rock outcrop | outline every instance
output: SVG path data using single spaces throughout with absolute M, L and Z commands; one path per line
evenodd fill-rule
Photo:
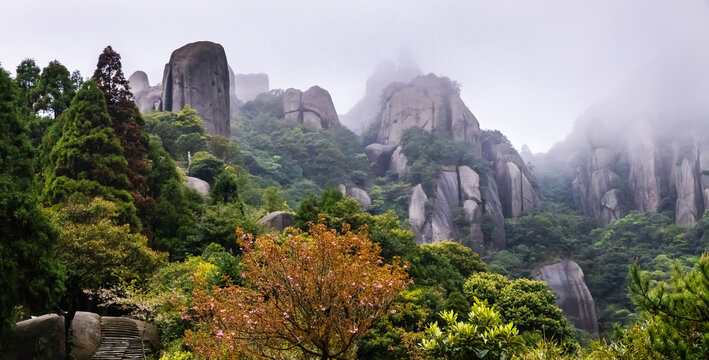
M 204 121 L 206 133 L 229 136 L 230 130 L 229 68 L 223 46 L 206 40 L 188 44 L 174 51 L 165 67 L 162 82 L 163 86 L 162 105 L 164 111 L 178 112 L 187 104 L 191 105 Z
M 283 105 L 285 118 L 296 121 L 303 126 L 304 129 L 311 131 L 317 131 L 339 125 L 339 119 L 330 95 L 327 91 L 318 86 L 314 86 L 304 92 L 291 88 L 286 90 L 283 95 Z
M 379 64 L 374 72 L 368 79 L 366 85 L 365 95 L 346 115 L 342 116 L 342 123 L 355 133 L 361 135 L 376 119 L 381 107 L 380 99 L 383 91 L 386 87 L 395 82 L 408 83 L 416 77 L 421 75 L 421 71 L 411 58 L 411 54 L 406 51 L 402 51 L 399 57 L 398 64 L 393 62 L 384 62 Z
M 98 314 L 87 312 L 76 312 L 74 319 L 72 321 L 73 336 L 72 341 L 72 353 L 77 360 L 91 359 L 98 349 L 100 345 L 102 337 L 101 326 L 101 318 Z
M 162 86 L 150 86 L 148 77 L 146 73 L 142 71 L 136 71 L 129 77 L 128 81 L 134 96 L 134 101 L 140 112 L 146 114 L 155 111 L 162 111 Z
M 381 119 L 378 138 L 378 143 L 396 145 L 400 143 L 402 132 L 412 127 L 418 127 L 427 131 L 445 135 L 456 141 L 468 143 L 479 153 L 481 145 L 480 138 L 481 133 L 477 119 L 462 101 L 455 83 L 448 79 L 430 74 L 426 76 L 419 76 L 408 84 L 395 83 L 385 89 L 382 96 L 383 104 L 381 112 Z
M 260 94 L 269 92 L 270 88 L 268 75 L 263 73 L 256 74 L 237 74 L 234 79 L 235 93 L 238 99 L 244 103 L 255 99 Z
M 209 183 L 201 179 L 194 177 L 187 177 L 187 180 L 186 185 L 190 188 L 195 190 L 203 196 L 207 196 L 208 195 L 210 191 L 210 187 Z
M 545 266 L 541 268 L 537 280 L 544 281 L 556 295 L 556 303 L 562 310 L 565 316 L 570 319 L 576 327 L 598 337 L 598 324 L 595 309 L 594 301 L 584 281 L 584 275 L 582 269 L 573 261 L 566 259 L 561 262 Z
M 378 176 L 383 176 L 389 168 L 392 155 L 396 147 L 390 145 L 386 145 L 374 143 L 369 145 L 365 147 L 364 151 L 368 158 L 370 165 L 370 169 Z
M 8 347 L 3 349 L 2 360 L 39 360 L 64 359 L 66 356 L 65 325 L 64 318 L 54 314 L 48 314 L 31 319 L 18 322 L 6 342 Z
M 541 209 L 541 201 L 537 193 L 536 186 L 532 185 L 532 181 L 536 181 L 534 177 L 522 158 L 511 145 L 495 136 L 491 135 L 486 138 L 483 142 L 483 154 L 486 159 L 491 162 L 494 173 L 495 180 L 498 187 L 500 199 L 504 216 L 508 218 L 517 218 L 523 214 L 537 211 Z
M 504 218 L 501 222 L 489 224 L 497 230 L 501 230 L 502 239 L 497 238 L 497 234 L 492 235 L 487 244 L 483 230 L 483 216 L 486 211 L 496 210 L 494 203 L 500 204 L 496 193 L 486 195 L 495 197 L 489 201 L 492 210 L 486 210 L 483 204 L 484 200 L 480 191 L 480 177 L 474 170 L 467 166 L 461 166 L 440 173 L 434 192 L 429 197 L 420 183 L 413 188 L 409 206 L 409 222 L 416 238 L 417 243 L 421 244 L 451 240 L 456 241 L 475 248 L 481 248 L 486 245 L 493 248 L 504 247 Z M 426 208 L 430 197 L 433 201 L 431 210 Z M 501 210 L 497 212 L 501 215 Z
M 372 204 L 371 198 L 368 193 L 364 190 L 360 188 L 353 186 L 348 187 L 343 184 L 339 184 L 338 188 L 343 195 L 343 196 L 347 196 L 351 197 L 357 201 L 360 205 L 362 211 L 367 211 L 371 208 Z
M 270 213 L 259 219 L 260 224 L 261 223 L 267 224 L 279 231 L 283 231 L 285 228 L 293 226 L 295 221 L 295 214 L 287 212 L 281 211 L 276 211 Z

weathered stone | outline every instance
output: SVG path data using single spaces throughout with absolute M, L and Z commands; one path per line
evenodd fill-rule
M 94 354 L 99 347 L 101 340 L 101 324 L 100 317 L 98 314 L 87 312 L 76 312 L 71 324 L 73 333 L 72 344 L 72 355 L 78 360 L 89 360 Z
M 253 101 L 259 94 L 266 93 L 270 90 L 269 79 L 268 75 L 263 73 L 256 74 L 237 74 L 235 77 L 235 91 L 237 98 L 243 102 Z
M 620 190 L 616 189 L 611 189 L 604 194 L 600 201 L 601 209 L 600 215 L 600 219 L 601 223 L 606 224 L 616 221 L 627 215 L 627 211 L 624 206 L 619 200 L 620 196 Z
M 279 231 L 283 231 L 285 228 L 293 226 L 295 219 L 295 214 L 282 211 L 275 211 L 277 212 L 272 212 L 266 215 L 259 220 L 260 223 L 264 223 L 269 225 Z
M 594 149 L 593 154 L 592 163 L 593 169 L 598 169 L 607 168 L 615 164 L 617 156 L 615 150 L 611 148 L 605 147 L 603 148 Z
M 389 164 L 389 171 L 398 175 L 401 176 L 405 175 L 408 171 L 408 158 L 404 155 L 402 151 L 401 146 L 399 146 L 392 152 Z
M 483 217 L 482 206 L 475 200 L 465 200 L 463 203 L 463 207 L 466 220 L 469 225 L 468 230 L 471 244 L 478 249 L 483 249 L 485 242 L 484 235 L 482 231 L 482 223 Z
M 456 172 L 449 171 L 445 171 L 440 174 L 436 187 L 434 206 L 431 220 L 433 235 L 433 242 L 458 239 L 458 232 L 455 226 L 454 222 L 460 206 L 458 181 Z
M 598 337 L 598 324 L 595 309 L 594 301 L 584 281 L 584 274 L 580 267 L 573 261 L 566 259 L 561 262 L 545 266 L 540 269 L 540 274 L 538 280 L 544 281 L 556 295 L 556 303 L 562 310 L 565 316 L 571 320 L 576 327 Z
M 470 144 L 479 154 L 480 150 L 480 129 L 477 120 L 462 102 L 455 86 L 449 79 L 436 77 L 433 73 L 426 76 L 419 76 L 407 85 L 398 83 L 391 85 L 385 89 L 383 96 L 384 101 L 381 112 L 381 120 L 378 143 L 398 145 L 405 130 L 412 127 L 418 127 L 426 131 L 447 135 L 452 139 Z
M 676 223 L 686 228 L 689 228 L 695 225 L 698 219 L 700 219 L 704 212 L 703 205 L 702 192 L 700 188 L 699 178 L 699 172 L 696 168 L 697 164 L 696 161 L 692 162 L 689 159 L 685 158 L 681 160 L 679 168 L 676 172 L 676 178 L 675 185 L 677 190 L 676 211 Z
M 505 248 L 506 241 L 505 243 L 504 217 L 500 200 L 498 196 L 498 187 L 494 177 L 490 174 L 487 175 L 487 186 L 484 195 L 485 212 L 489 214 L 493 222 L 494 227 L 491 240 L 486 238 L 486 242 L 490 248 L 497 250 L 501 250 Z
M 292 88 L 285 91 L 283 98 L 283 103 L 285 118 L 291 120 L 299 122 L 306 130 L 315 131 L 326 129 L 339 125 L 339 119 L 330 95 L 327 91 L 317 86 L 314 86 L 304 92 Z
M 162 104 L 165 111 L 179 112 L 186 104 L 191 105 L 204 121 L 206 133 L 229 136 L 230 130 L 229 68 L 223 46 L 206 40 L 188 44 L 174 51 L 165 67 L 162 84 L 163 88 Z
M 359 202 L 362 210 L 365 211 L 370 210 L 372 202 L 367 192 L 361 189 L 356 187 L 349 188 L 349 195 Z
M 481 201 L 481 196 L 479 187 L 480 179 L 478 174 L 468 166 L 458 166 L 458 173 L 462 198 L 464 200 L 474 200 Z
M 339 183 L 338 188 L 344 197 L 345 196 L 347 195 L 346 186 L 344 184 L 340 184 Z
M 7 341 L 7 348 L 3 349 L 2 359 L 13 360 L 43 360 L 64 359 L 66 356 L 65 325 L 64 318 L 54 314 L 48 314 L 24 321 L 18 322 L 12 330 L 9 341 Z
M 195 177 L 187 177 L 187 181 L 186 185 L 190 188 L 194 189 L 195 190 L 199 193 L 204 196 L 208 195 L 210 191 L 210 184 L 205 181 Z
M 129 85 L 131 90 L 134 94 L 141 91 L 148 89 L 150 87 L 148 77 L 146 73 L 142 71 L 135 71 L 128 79 Z
M 639 124 L 634 126 L 628 135 L 627 155 L 630 166 L 630 171 L 628 177 L 627 184 L 632 193 L 637 209 L 644 212 L 656 212 L 659 207 L 661 198 L 660 184 L 657 177 L 656 170 L 656 151 L 648 126 Z
M 413 187 L 408 210 L 409 222 L 418 244 L 427 243 L 425 235 L 424 226 L 427 220 L 425 206 L 428 198 L 423 189 L 422 185 L 420 184 Z
M 385 145 L 374 143 L 366 146 L 364 150 L 370 164 L 370 167 L 374 174 L 378 176 L 383 176 L 388 168 L 390 167 L 390 161 L 395 148 L 390 145 Z

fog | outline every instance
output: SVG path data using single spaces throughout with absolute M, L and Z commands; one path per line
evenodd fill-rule
M 206 39 L 224 45 L 230 65 L 236 73 L 269 73 L 272 88 L 307 88 L 316 84 L 330 91 L 339 114 L 345 114 L 364 94 L 366 80 L 381 61 L 395 60 L 401 47 L 409 48 L 421 71 L 446 76 L 462 84 L 461 96 L 484 128 L 502 130 L 518 148 L 527 143 L 534 152 L 545 151 L 570 132 L 575 120 L 597 101 L 617 91 L 620 85 L 646 71 L 662 72 L 664 78 L 672 78 L 675 70 L 687 77 L 686 67 L 674 57 L 693 57 L 693 50 L 706 48 L 709 43 L 709 6 L 707 1 L 619 1 L 615 0 L 573 1 L 566 0 L 458 1 L 367 0 L 363 1 L 182 1 L 77 1 L 2 0 L 0 64 L 11 72 L 23 58 L 34 58 L 41 68 L 54 58 L 87 76 L 92 73 L 99 53 L 109 44 L 122 55 L 126 77 L 136 70 L 146 71 L 153 85 L 161 80 L 163 68 L 173 50 L 187 43 Z

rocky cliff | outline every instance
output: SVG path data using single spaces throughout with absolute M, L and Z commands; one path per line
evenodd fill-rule
M 162 84 L 163 84 L 162 105 L 164 111 L 178 112 L 187 104 L 191 105 L 203 119 L 205 124 L 205 129 L 209 134 L 229 135 L 230 128 L 229 68 L 223 46 L 206 40 L 188 44 L 174 51 L 165 67 Z
M 401 147 L 401 136 L 406 129 L 416 127 L 438 134 L 470 147 L 479 158 L 490 164 L 490 171 L 483 174 L 477 172 L 469 166 L 441 164 L 434 188 L 427 190 L 420 184 L 413 186 L 409 207 L 409 221 L 419 244 L 449 240 L 453 240 L 475 248 L 503 249 L 505 245 L 504 218 L 516 218 L 524 213 L 539 210 L 541 206 L 533 176 L 519 155 L 509 143 L 497 139 L 505 137 L 496 132 L 489 132 L 488 136 L 484 136 L 475 117 L 463 102 L 454 81 L 432 75 L 418 77 L 408 84 L 394 83 L 383 91 L 379 123 L 378 142 L 369 145 L 364 149 L 375 175 L 382 176 L 388 173 L 404 176 L 411 170 L 411 165 Z
M 560 262 L 542 267 L 536 280 L 544 281 L 556 295 L 556 303 L 562 310 L 565 316 L 571 320 L 576 327 L 598 337 L 598 323 L 596 315 L 594 301 L 585 283 L 582 269 L 573 261 L 566 259 Z
M 316 85 L 304 92 L 300 90 L 291 88 L 286 90 L 283 94 L 283 106 L 285 118 L 296 121 L 306 129 L 312 131 L 317 131 L 339 125 L 339 119 L 330 94 L 325 90 Z
M 709 89 L 709 72 L 705 65 L 689 64 L 673 65 L 673 69 L 684 69 L 688 72 L 676 71 L 669 76 L 658 70 L 632 78 L 609 97 L 595 104 L 580 116 L 569 138 L 554 148 L 545 156 L 555 160 L 544 166 L 557 173 L 565 166 L 571 171 L 573 196 L 576 206 L 602 226 L 624 217 L 631 210 L 650 212 L 665 212 L 674 216 L 676 223 L 685 227 L 692 227 L 709 207 L 709 178 L 706 174 L 709 169 L 709 127 L 706 121 L 709 117 L 709 104 L 706 100 Z

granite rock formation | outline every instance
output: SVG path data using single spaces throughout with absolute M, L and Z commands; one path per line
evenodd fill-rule
M 260 94 L 269 92 L 270 88 L 268 75 L 263 73 L 259 73 L 257 74 L 237 74 L 234 79 L 235 93 L 236 97 L 243 103 L 254 100 Z
M 134 96 L 134 101 L 140 112 L 146 114 L 155 111 L 162 111 L 162 85 L 150 86 L 148 77 L 146 73 L 142 71 L 136 71 L 129 77 L 128 81 Z
M 187 104 L 191 105 L 204 121 L 206 132 L 210 134 L 228 136 L 230 132 L 229 68 L 223 46 L 206 40 L 188 44 L 174 51 L 165 67 L 162 84 L 163 84 L 162 106 L 164 111 L 178 112 Z
M 410 54 L 406 51 L 402 51 L 399 56 L 398 63 L 390 62 L 384 62 L 379 64 L 374 72 L 367 80 L 366 85 L 365 95 L 347 114 L 342 116 L 342 123 L 355 133 L 360 135 L 374 122 L 381 108 L 380 98 L 384 89 L 389 85 L 396 82 L 405 83 L 409 82 L 421 74 L 421 70 L 413 61 Z
M 304 129 L 311 131 L 318 131 L 324 129 L 328 129 L 334 126 L 339 126 L 339 119 L 330 95 L 327 91 L 318 86 L 314 86 L 304 92 L 291 88 L 286 90 L 283 95 L 283 105 L 285 118 L 296 121 L 303 126 Z
M 582 269 L 573 261 L 565 259 L 560 262 L 542 267 L 536 280 L 544 281 L 556 295 L 556 303 L 562 310 L 565 316 L 570 319 L 576 327 L 598 337 L 598 323 L 596 315 L 594 301 L 585 283 Z
M 276 211 L 270 213 L 259 219 L 259 223 L 267 224 L 272 227 L 279 231 L 283 231 L 285 228 L 293 226 L 295 219 L 295 214 L 287 212 L 281 211 Z
M 210 191 L 210 187 L 209 183 L 205 181 L 195 177 L 187 177 L 186 185 L 190 188 L 195 190 L 203 196 L 207 196 L 208 195 Z
M 464 104 L 455 83 L 448 79 L 430 74 L 426 76 L 419 76 L 408 84 L 395 83 L 385 89 L 382 96 L 383 102 L 378 139 L 377 143 L 393 145 L 399 145 L 402 133 L 408 128 L 415 127 L 445 135 L 456 141 L 468 143 L 480 154 L 480 137 L 481 133 L 477 119 Z

